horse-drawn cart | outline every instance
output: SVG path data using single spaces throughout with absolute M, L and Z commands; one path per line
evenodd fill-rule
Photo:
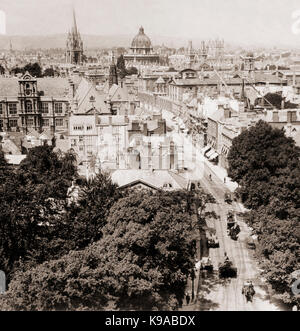
M 219 264 L 219 277 L 222 278 L 233 278 L 237 277 L 237 269 L 233 264 L 227 257 L 224 262 Z

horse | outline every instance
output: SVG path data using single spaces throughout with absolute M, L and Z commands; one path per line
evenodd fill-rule
M 247 302 L 252 302 L 253 300 L 254 294 L 255 296 L 255 291 L 253 287 L 254 286 L 246 285 L 243 287 L 242 294 L 244 294 Z

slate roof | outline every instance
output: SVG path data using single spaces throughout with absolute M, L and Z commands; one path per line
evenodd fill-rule
M 111 177 L 113 182 L 117 183 L 121 188 L 135 185 L 139 183 L 143 183 L 157 189 L 164 189 L 164 184 L 170 184 L 173 186 L 166 189 L 173 190 L 186 189 L 188 184 L 187 180 L 181 176 L 171 171 L 165 170 L 157 170 L 153 171 L 149 170 L 139 170 L 133 169 L 131 170 L 117 170 L 112 173 Z
M 85 79 L 82 79 L 76 91 L 76 93 L 74 99 L 78 101 L 78 109 L 76 113 L 81 114 L 85 114 L 89 112 L 92 108 L 94 105 L 95 109 L 96 107 L 97 113 L 104 114 L 110 113 L 110 112 L 105 102 L 105 100 L 104 95 L 103 95 L 96 89 L 94 85 L 89 82 Z M 93 104 L 89 101 L 91 97 L 94 97 L 95 102 Z
M 69 81 L 65 78 L 37 78 L 37 85 L 38 91 L 43 91 L 45 96 L 60 98 L 68 97 L 69 89 Z M 19 83 L 17 78 L 6 78 L 0 77 L 0 97 L 18 97 L 19 89 Z

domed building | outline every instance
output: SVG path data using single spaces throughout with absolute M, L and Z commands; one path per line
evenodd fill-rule
M 135 64 L 145 65 L 154 64 L 158 64 L 159 62 L 159 55 L 154 53 L 153 50 L 152 44 L 150 38 L 145 34 L 144 29 L 143 27 L 140 27 L 139 32 L 134 38 L 131 44 L 130 50 L 131 50 L 129 54 L 124 55 L 124 58 L 127 63 L 127 65 L 130 64 L 134 65 Z

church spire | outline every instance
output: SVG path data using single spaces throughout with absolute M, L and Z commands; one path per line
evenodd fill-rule
M 78 35 L 77 34 L 78 30 L 77 29 L 77 25 L 75 11 L 74 6 L 73 8 L 73 30 L 74 34 Z
M 73 25 L 71 29 L 71 32 L 68 34 L 66 46 L 67 46 L 66 55 L 66 62 L 71 64 L 75 64 L 77 65 L 82 64 L 83 60 L 83 45 L 77 25 L 75 11 L 74 6 L 73 8 Z

